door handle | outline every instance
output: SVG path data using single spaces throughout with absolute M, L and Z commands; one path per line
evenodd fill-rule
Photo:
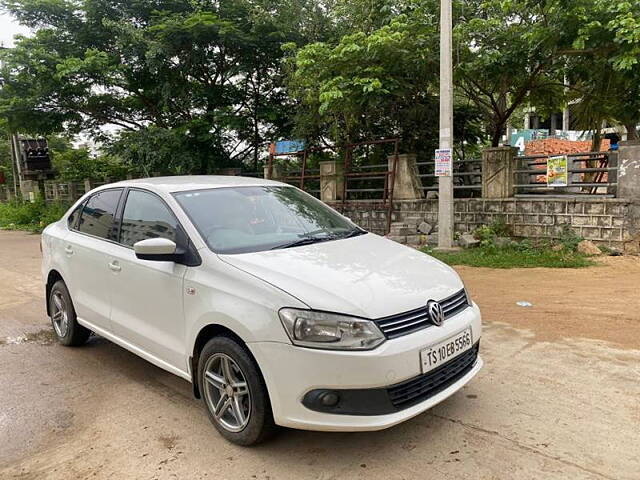
M 71 246 L 67 245 L 65 248 L 65 252 L 67 255 L 71 255 L 73 254 L 73 250 Z
M 118 272 L 121 271 L 121 268 L 117 261 L 113 261 L 107 265 L 110 267 L 108 268 L 114 272 Z

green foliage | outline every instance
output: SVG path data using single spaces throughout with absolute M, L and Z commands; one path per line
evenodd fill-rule
M 99 180 L 110 179 L 116 180 L 125 178 L 130 169 L 117 157 L 109 155 L 91 155 L 87 148 L 77 148 L 53 153 L 53 166 L 57 172 L 59 180 L 68 181 L 81 181 L 85 179 Z
M 573 252 L 577 251 L 578 244 L 585 239 L 579 235 L 570 227 L 565 225 L 558 240 L 558 245 L 561 245 L 563 250 Z
M 480 241 L 482 246 L 490 246 L 495 244 L 496 237 L 510 237 L 512 233 L 509 225 L 508 225 L 502 220 L 496 220 L 488 225 L 484 225 L 478 228 L 474 232 L 474 236 Z
M 303 138 L 318 145 L 337 144 L 382 137 L 401 137 L 403 151 L 430 156 L 438 138 L 439 1 L 431 0 L 227 0 L 216 2 L 161 0 L 142 2 L 95 0 L 0 0 L 1 6 L 34 32 L 0 53 L 3 87 L 0 91 L 1 130 L 41 135 L 87 133 L 102 141 L 109 156 L 94 158 L 95 168 L 83 152 L 65 153 L 59 160 L 64 177 L 72 178 L 93 168 L 98 176 L 125 167 L 135 173 L 211 173 L 222 167 L 251 164 L 254 169 L 265 159 L 267 141 L 283 138 Z M 475 156 L 487 142 L 497 146 L 508 122 L 514 124 L 527 104 L 543 115 L 554 112 L 576 98 L 582 100 L 573 108 L 587 128 L 599 129 L 603 120 L 626 126 L 634 139 L 640 116 L 640 7 L 637 1 L 581 0 L 455 0 L 454 11 L 455 114 L 453 123 L 457 157 Z M 8 174 L 4 143 L 0 138 L 0 167 Z M 563 82 L 566 74 L 572 87 L 566 94 Z
M 358 32 L 342 37 L 337 44 L 315 43 L 302 48 L 290 57 L 288 64 L 290 69 L 289 92 L 300 104 L 296 118 L 297 134 L 315 140 L 325 135 L 337 144 L 380 137 L 400 136 L 404 141 L 406 151 L 415 151 L 426 138 L 432 142 L 437 135 L 437 101 L 433 86 L 437 80 L 437 28 L 433 16 L 414 12 L 415 17 L 397 16 L 385 25 L 368 33 Z M 425 22 L 418 22 L 419 17 Z
M 455 74 L 461 94 L 472 101 L 483 113 L 492 146 L 498 146 L 505 127 L 516 110 L 527 103 L 535 104 L 539 111 L 552 111 L 560 106 L 563 98 L 561 63 L 557 61 L 558 53 L 564 42 L 563 24 L 559 20 L 561 10 L 558 1 L 535 2 L 528 0 L 465 0 L 458 3 L 459 20 L 454 29 L 454 40 L 458 47 Z
M 569 251 L 555 251 L 548 247 L 534 247 L 530 242 L 523 242 L 500 248 L 493 245 L 487 245 L 452 253 L 445 253 L 424 249 L 425 252 L 450 265 L 465 265 L 475 267 L 500 268 L 533 268 L 537 267 L 558 268 L 581 268 L 596 265 L 593 261 L 583 255 Z
M 565 228 L 557 241 L 545 240 L 532 241 L 528 239 L 517 241 L 513 240 L 505 244 L 497 244 L 496 237 L 511 237 L 511 228 L 502 221 L 495 221 L 488 225 L 482 226 L 475 230 L 474 235 L 481 242 L 479 247 L 466 249 L 459 252 L 447 253 L 438 252 L 428 248 L 423 251 L 451 265 L 465 265 L 479 267 L 502 268 L 519 268 L 538 267 L 561 268 L 579 268 L 594 265 L 592 261 L 577 251 L 577 244 L 584 239 L 579 236 L 569 227 Z
M 281 45 L 288 42 L 307 43 L 307 39 L 322 40 L 328 27 L 321 7 L 309 0 L 285 0 L 276 4 L 263 0 L 228 0 L 221 2 L 181 2 L 174 0 L 135 2 L 96 0 L 2 0 L 3 7 L 35 31 L 31 37 L 18 39 L 15 47 L 2 52 L 3 89 L 0 93 L 0 115 L 7 117 L 11 130 L 29 133 L 47 134 L 63 131 L 69 134 L 88 130 L 98 137 L 103 136 L 101 126 L 108 125 L 120 128 L 121 151 L 144 150 L 166 132 L 173 147 L 174 163 L 186 160 L 180 171 L 206 173 L 228 162 L 258 161 L 260 154 L 266 153 L 265 140 L 289 134 L 290 126 L 286 121 L 290 107 L 282 87 Z M 196 136 L 195 145 L 176 139 L 181 134 Z M 132 161 L 142 157 L 136 151 L 125 160 Z M 139 149 L 131 144 L 136 138 L 143 142 Z
M 63 203 L 46 204 L 40 197 L 34 202 L 15 200 L 5 203 L 0 203 L 0 229 L 25 230 L 35 232 L 40 232 L 49 224 L 59 220 L 70 206 Z

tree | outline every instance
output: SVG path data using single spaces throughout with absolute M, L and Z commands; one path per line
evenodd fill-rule
M 640 122 L 640 3 L 631 1 L 613 2 L 601 0 L 587 1 L 583 1 L 573 7 L 577 13 L 579 23 L 574 25 L 575 37 L 570 54 L 569 65 L 570 74 L 576 83 L 580 104 L 580 113 L 587 116 L 596 116 L 595 123 L 605 120 L 615 124 L 623 125 L 627 131 L 629 139 L 639 139 L 637 126 Z M 601 127 L 597 124 L 594 131 Z
M 221 2 L 162 0 L 143 2 L 92 0 L 4 0 L 1 4 L 24 24 L 37 29 L 32 38 L 23 38 L 3 54 L 5 86 L 0 94 L 0 110 L 14 130 L 44 134 L 62 131 L 71 134 L 82 130 L 97 133 L 106 125 L 117 126 L 120 132 L 120 151 L 126 155 L 133 140 L 155 138 L 162 129 L 175 140 L 180 134 L 195 141 L 194 147 L 188 144 L 189 140 L 173 141 L 172 145 L 198 150 L 197 161 L 187 152 L 189 171 L 207 173 L 219 167 L 252 159 L 255 165 L 267 139 L 287 133 L 289 125 L 284 121 L 289 105 L 282 93 L 280 68 L 281 44 L 291 41 L 303 43 L 308 28 L 313 36 L 323 35 L 323 25 L 309 0 L 279 2 L 277 6 L 265 0 L 228 0 Z M 173 151 L 173 155 L 178 163 L 183 151 Z
M 77 182 L 85 179 L 100 180 L 110 179 L 115 180 L 123 179 L 128 172 L 128 168 L 116 157 L 102 154 L 94 155 L 85 147 L 75 148 L 66 148 L 60 152 L 52 149 L 50 143 L 50 150 L 52 153 L 52 163 L 59 179 L 65 181 L 73 181 Z
M 522 0 L 503 1 L 499 0 L 465 0 L 457 5 L 457 21 L 454 29 L 456 52 L 455 79 L 460 92 L 472 101 L 485 115 L 492 146 L 498 146 L 509 119 L 517 109 L 527 103 L 547 105 L 549 101 L 555 102 L 557 107 L 563 100 L 562 78 L 561 73 L 563 64 L 557 53 L 563 45 L 563 35 L 556 20 L 560 12 L 559 2 Z
M 410 22 L 406 16 L 398 16 L 388 24 L 368 34 L 360 32 L 345 36 L 335 45 L 324 43 L 311 44 L 295 52 L 290 61 L 289 93 L 297 100 L 296 130 L 299 135 L 317 141 L 326 136 L 333 143 L 339 145 L 379 137 L 401 137 L 408 151 L 423 148 L 425 139 L 433 139 L 437 130 L 437 100 L 434 94 L 437 77 L 437 54 L 433 49 L 437 32 L 433 16 L 425 16 L 427 23 Z

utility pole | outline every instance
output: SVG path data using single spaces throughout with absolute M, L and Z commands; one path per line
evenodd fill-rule
M 570 128 L 570 115 L 569 104 L 567 104 L 563 110 L 562 128 L 564 132 L 568 132 Z M 569 84 L 567 76 L 565 74 L 564 78 L 564 82 L 565 88 L 564 86 L 565 95 L 567 95 L 569 90 Z M 564 134 L 567 135 L 567 133 Z
M 453 150 L 453 85 L 452 46 L 452 0 L 441 0 L 440 31 L 440 105 L 439 148 Z M 453 172 L 453 158 L 451 154 L 451 165 L 450 176 L 439 176 L 439 187 L 438 191 L 439 205 L 438 217 L 439 221 L 438 248 L 443 249 L 453 249 L 454 215 Z

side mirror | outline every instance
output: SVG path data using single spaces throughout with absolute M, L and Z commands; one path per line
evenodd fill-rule
M 136 242 L 133 246 L 136 257 L 143 260 L 158 261 L 175 261 L 182 255 L 178 250 L 176 243 L 168 239 L 162 238 L 152 238 Z

